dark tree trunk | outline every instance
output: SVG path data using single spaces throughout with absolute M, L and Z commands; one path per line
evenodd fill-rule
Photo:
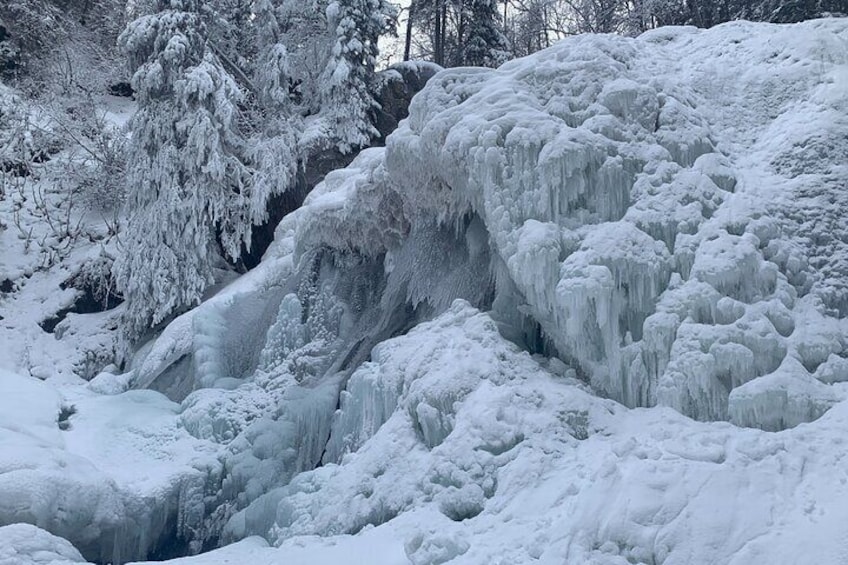
M 405 37 L 404 52 L 403 61 L 409 61 L 411 56 L 411 47 L 413 24 L 413 18 L 415 2 L 411 2 L 408 10 L 408 14 L 406 30 Z
M 443 0 L 439 0 L 436 5 L 435 14 L 434 53 L 434 62 L 440 65 L 444 65 L 443 39 L 445 23 L 443 19 L 443 12 L 442 10 Z

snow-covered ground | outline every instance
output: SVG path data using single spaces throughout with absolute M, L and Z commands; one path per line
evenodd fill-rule
M 65 314 L 83 294 L 73 283 L 74 278 L 87 271 L 92 276 L 100 275 L 91 266 L 96 266 L 116 253 L 115 212 L 100 208 L 102 203 L 90 203 L 86 194 L 79 190 L 71 169 L 85 167 L 87 157 L 81 145 L 69 144 L 44 162 L 31 163 L 32 174 L 25 176 L 0 173 L 0 284 L 4 286 L 0 294 L 0 368 L 43 379 L 78 383 L 80 377 L 89 379 L 114 358 L 117 311 L 82 316 L 73 312 Z M 19 119 L 8 124 L 1 120 L 0 158 L 15 157 L 16 151 L 35 153 L 49 147 L 53 131 L 60 127 L 47 109 L 30 105 L 0 85 L 0 117 Z M 124 99 L 106 96 L 97 112 L 110 127 L 123 128 L 134 108 L 134 103 Z M 33 140 L 34 135 L 17 133 L 25 120 L 40 138 Z M 26 148 L 16 149 L 15 137 L 25 139 Z M 5 136 L 10 128 L 14 135 Z
M 62 265 L 36 273 L 2 298 L 4 372 L 0 377 L 0 524 L 29 523 L 0 527 L 0 565 L 156 558 L 232 544 L 172 563 L 206 565 L 221 563 L 504 564 L 848 564 L 848 224 L 844 219 L 848 181 L 848 19 L 830 19 L 785 26 L 736 22 L 705 31 L 686 28 L 658 29 L 635 39 L 583 35 L 497 70 L 457 69 L 441 72 L 418 97 L 385 149 L 365 150 L 349 168 L 331 174 L 281 226 L 261 265 L 174 321 L 153 341 L 142 347 L 124 375 L 103 372 L 87 384 L 73 359 L 114 314 L 74 315 L 68 324 L 88 330 L 45 335 L 36 323 L 73 300 L 55 291 Z M 8 230 L 1 233 L 3 269 L 19 260 Z

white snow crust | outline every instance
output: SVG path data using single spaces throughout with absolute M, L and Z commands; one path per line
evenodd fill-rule
M 76 549 L 67 541 L 29 524 L 14 524 L 0 527 L 0 564 L 5 565 L 69 565 L 73 563 L 85 563 L 84 559 Z

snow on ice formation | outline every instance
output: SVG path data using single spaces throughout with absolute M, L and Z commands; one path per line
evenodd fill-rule
M 407 559 L 392 558 L 389 563 L 510 563 L 553 562 L 605 564 L 636 563 L 798 563 L 815 554 L 825 563 L 839 563 L 847 555 L 843 521 L 848 515 L 848 477 L 844 474 L 845 443 L 840 431 L 848 422 L 845 402 L 815 422 L 780 434 L 737 428 L 727 423 L 697 423 L 667 408 L 629 410 L 613 401 L 597 398 L 561 362 L 532 357 L 501 337 L 491 317 L 458 300 L 443 315 L 377 347 L 371 360 L 353 373 L 332 428 L 350 450 L 340 461 L 297 476 L 287 485 L 267 494 L 232 519 L 227 527 L 233 538 L 259 532 L 279 547 L 262 551 L 268 558 L 287 559 L 296 545 L 311 544 L 317 534 L 344 545 L 349 534 L 361 536 L 391 535 L 394 543 L 375 542 L 389 556 L 402 545 Z M 369 554 L 361 550 L 346 562 L 369 563 Z
M 845 358 L 845 321 L 825 264 L 818 270 L 805 265 L 801 227 L 789 220 L 796 197 L 814 190 L 840 199 L 839 183 L 820 174 L 789 174 L 769 166 L 760 144 L 802 146 L 806 132 L 787 128 L 776 135 L 774 123 L 797 124 L 807 112 L 827 115 L 844 126 L 848 90 L 832 86 L 845 81 L 844 22 L 831 21 L 808 24 L 806 29 L 772 28 L 757 35 L 741 22 L 702 34 L 688 29 L 651 31 L 636 41 L 595 36 L 582 37 L 493 71 L 444 71 L 413 101 L 409 119 L 392 137 L 386 151 L 386 168 L 410 218 L 429 214 L 447 222 L 470 212 L 480 217 L 490 234 L 492 252 L 503 264 L 526 309 L 562 357 L 585 373 L 596 390 L 631 407 L 665 404 L 699 420 L 727 420 L 729 393 L 744 383 L 774 374 L 785 358 L 796 358 L 812 374 L 820 360 L 817 347 Z M 826 170 L 845 181 L 845 166 L 833 165 L 832 151 L 805 152 L 804 171 Z M 840 337 L 806 348 L 810 316 Z M 845 260 L 848 239 L 840 232 L 830 263 L 837 269 Z M 819 416 L 822 409 L 800 410 L 784 421 L 790 426 Z M 748 414 L 737 422 L 772 429 L 775 422 Z M 808 398 L 808 389 L 780 386 L 785 395 Z M 745 122 L 744 133 L 727 127 L 730 114 Z M 773 43 L 793 46 L 781 56 L 769 52 Z M 781 94 L 770 99 L 776 76 L 781 76 Z M 770 407 L 779 412 L 787 406 L 777 400 Z M 822 215 L 839 214 L 838 209 L 823 209 Z
M 0 483 L 46 488 L 57 480 L 95 495 L 101 510 L 84 500 L 45 499 L 44 513 L 24 516 L 0 494 L 0 523 L 28 522 L 71 541 L 88 558 L 100 538 L 128 522 L 144 524 L 133 556 L 149 553 L 174 513 L 189 551 L 235 541 L 223 549 L 173 562 L 199 565 L 231 561 L 256 563 L 547 563 L 780 564 L 848 562 L 848 481 L 844 433 L 848 420 L 848 229 L 842 217 L 848 180 L 848 20 L 828 19 L 787 26 L 735 22 L 704 31 L 666 27 L 635 38 L 583 35 L 497 69 L 453 69 L 440 72 L 413 101 L 409 116 L 381 149 L 366 150 L 347 168 L 330 174 L 278 228 L 275 241 L 259 266 L 175 321 L 137 353 L 126 375 L 101 374 L 84 391 L 10 378 L 26 395 L 39 396 L 37 409 L 0 418 L 0 439 L 23 453 L 12 477 L 0 466 Z M 76 559 L 61 542 L 40 534 L 37 543 L 67 560 Z M 20 555 L 35 551 L 13 532 L 0 531 Z M 64 403 L 77 407 L 65 432 L 56 425 Z M 87 512 L 96 518 L 90 531 L 73 527 Z M 148 505 L 156 498 L 174 501 L 176 508 Z M 22 438 L 17 417 L 36 433 Z
M 204 513 L 202 497 L 207 481 L 213 480 L 220 468 L 210 444 L 197 440 L 177 427 L 176 412 L 178 406 L 153 391 L 133 391 L 115 396 L 103 396 L 72 389 L 62 390 L 32 378 L 0 371 L 0 524 L 29 523 L 69 540 L 88 560 L 124 562 L 154 553 L 172 540 L 174 530 L 186 544 L 197 535 Z M 10 525 L 11 530 L 0 529 L 0 563 L 19 563 L 28 548 L 36 547 L 44 538 L 46 545 L 30 557 L 36 564 L 49 550 L 71 561 L 77 555 L 50 541 L 52 536 Z M 10 547 L 22 554 L 2 554 Z
M 16 524 L 0 527 L 0 564 L 5 565 L 69 565 L 73 563 L 85 563 L 83 557 L 68 541 L 53 535 L 32 525 L 20 523 Z

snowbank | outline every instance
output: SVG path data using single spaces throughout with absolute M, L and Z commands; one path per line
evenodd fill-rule
M 0 564 L 5 565 L 69 565 L 73 563 L 85 563 L 84 559 L 76 549 L 67 541 L 29 524 L 14 524 L 0 527 Z

